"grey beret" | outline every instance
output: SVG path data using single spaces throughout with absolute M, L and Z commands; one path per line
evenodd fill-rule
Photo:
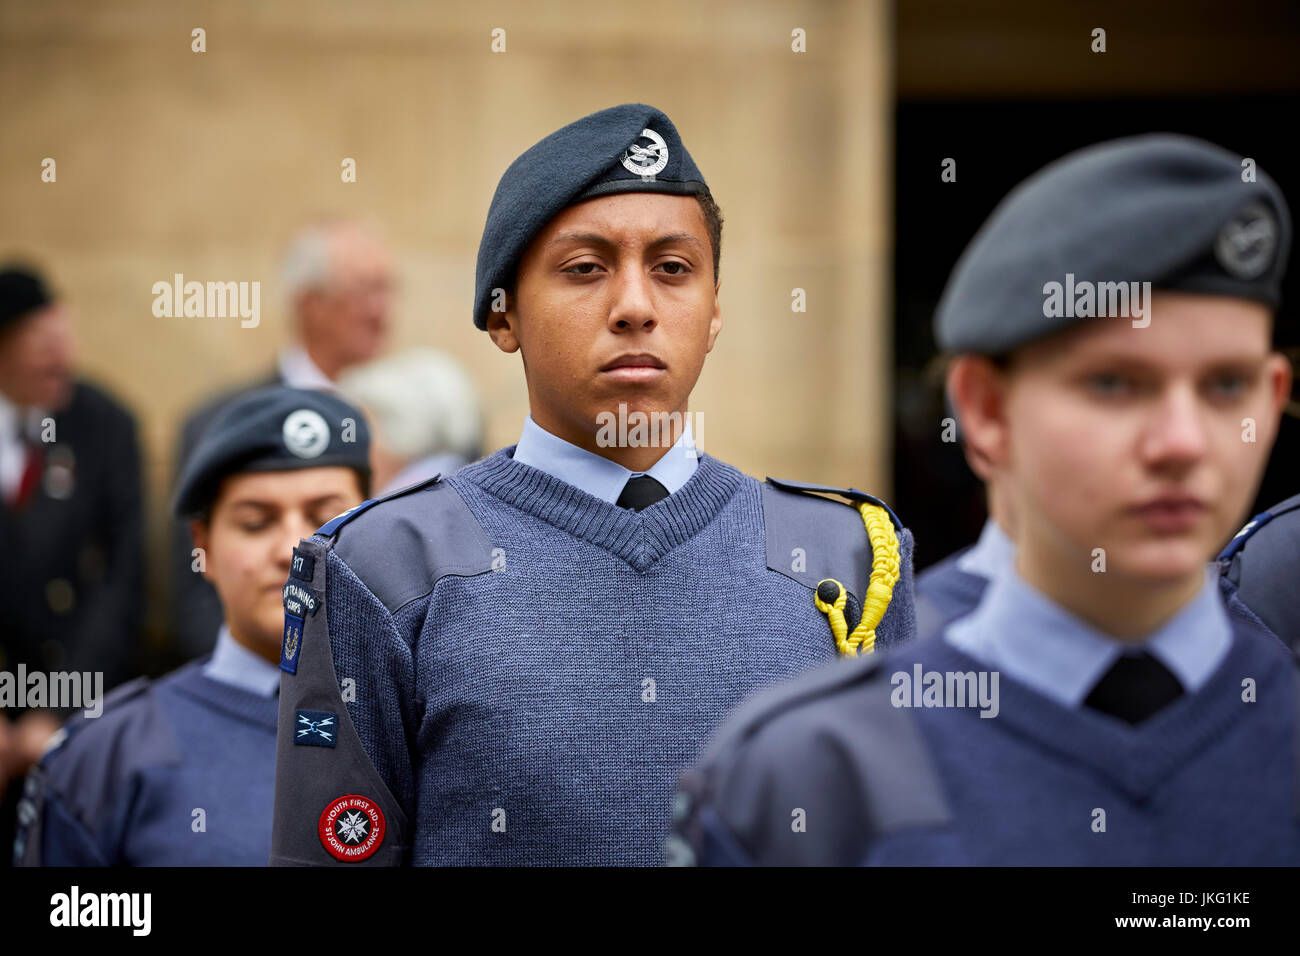
M 1049 282 L 1064 290 L 1086 288 L 1089 296 L 1104 283 L 1151 282 L 1152 288 L 1179 289 L 1252 299 L 1277 309 L 1290 244 L 1291 222 L 1285 199 L 1274 181 L 1261 170 L 1243 165 L 1243 158 L 1205 141 L 1174 134 L 1149 134 L 1102 143 L 1064 156 L 1021 183 L 999 204 L 961 256 L 944 291 L 935 318 L 935 337 L 943 349 L 986 354 L 1000 354 L 1089 317 L 1086 305 L 1077 316 L 1066 290 L 1064 311 L 1047 305 Z M 1255 181 L 1243 181 L 1249 167 Z
M 494 290 L 511 285 L 518 262 L 531 240 L 561 210 L 580 201 L 622 192 L 650 192 L 705 196 L 709 189 L 667 115 L 645 104 L 625 104 L 591 114 L 547 136 L 515 160 L 501 178 L 491 203 L 478 252 L 473 323 L 485 330 Z
M 279 471 L 332 466 L 347 466 L 368 477 L 370 472 L 370 439 L 367 421 L 358 409 L 333 394 L 278 385 L 242 394 L 223 408 L 205 430 L 181 470 L 175 502 L 176 515 L 185 516 L 201 513 L 211 504 L 223 479 L 233 473 Z

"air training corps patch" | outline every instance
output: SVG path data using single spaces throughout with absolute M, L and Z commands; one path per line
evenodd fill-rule
M 296 674 L 303 631 L 304 619 L 286 612 L 285 618 L 280 665 L 280 669 L 290 674 Z
M 283 601 L 286 613 L 301 618 L 315 613 L 319 605 L 319 599 L 311 590 L 291 580 L 285 584 L 282 590 Z

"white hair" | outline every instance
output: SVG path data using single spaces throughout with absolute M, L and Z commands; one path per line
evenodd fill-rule
M 481 454 L 482 422 L 478 393 L 470 377 L 455 359 L 437 349 L 413 349 L 351 369 L 339 377 L 338 388 L 343 395 L 362 407 L 370 417 L 380 443 L 392 453 L 407 462 L 439 454 L 452 454 L 469 461 Z
M 285 252 L 281 272 L 281 293 L 288 314 L 296 314 L 298 301 L 305 292 L 319 288 L 327 282 L 333 263 L 333 238 L 338 228 L 343 225 L 342 221 L 322 221 L 303 228 L 295 236 Z

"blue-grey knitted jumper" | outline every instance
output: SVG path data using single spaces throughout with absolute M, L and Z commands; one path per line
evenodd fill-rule
M 746 695 L 837 656 L 827 620 L 814 606 L 811 590 L 767 567 L 760 483 L 707 454 L 680 490 L 639 513 L 618 507 L 513 459 L 511 445 L 447 478 L 499 553 L 500 569 L 473 576 L 440 578 L 430 593 L 390 613 L 335 551 L 328 552 L 328 588 L 334 663 L 339 680 L 355 679 L 357 700 L 347 705 L 365 749 L 413 825 L 411 864 L 632 865 L 661 863 L 676 775 L 691 763 L 717 723 Z M 892 609 L 908 626 L 879 632 L 882 648 L 911 636 L 910 592 Z M 348 533 L 364 533 L 366 515 L 360 515 Z

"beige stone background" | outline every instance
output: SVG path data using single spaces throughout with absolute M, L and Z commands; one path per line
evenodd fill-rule
M 133 408 L 141 424 L 152 513 L 150 535 L 158 560 L 175 435 L 186 410 L 211 392 L 267 371 L 285 334 L 276 293 L 280 249 L 299 223 L 321 214 L 353 214 L 378 222 L 396 250 L 401 283 L 392 348 L 431 344 L 463 360 L 482 388 L 488 415 L 488 448 L 514 442 L 528 408 L 518 356 L 502 355 L 470 322 L 475 256 L 484 218 L 499 176 L 518 154 L 550 131 L 586 113 L 625 101 L 647 101 L 671 115 L 725 212 L 721 292 L 725 325 L 691 403 L 704 417 L 703 448 L 753 474 L 850 484 L 888 494 L 888 236 L 892 77 L 890 9 L 881 0 L 663 0 L 595 5 L 577 0 L 456 3 L 312 0 L 0 0 L 0 255 L 26 255 L 42 265 L 74 310 L 81 367 Z M 262 282 L 262 321 L 254 330 L 228 318 L 154 318 L 151 286 L 180 272 L 188 280 Z M 341 182 L 342 158 L 357 160 L 357 183 Z M 807 313 L 791 313 L 791 289 L 806 290 Z M 57 183 L 40 181 L 44 157 L 57 160 Z M 206 30 L 206 53 L 191 52 L 191 30 Z M 492 53 L 492 29 L 505 29 L 506 53 Z M 790 49 L 795 28 L 806 31 L 807 53 Z

